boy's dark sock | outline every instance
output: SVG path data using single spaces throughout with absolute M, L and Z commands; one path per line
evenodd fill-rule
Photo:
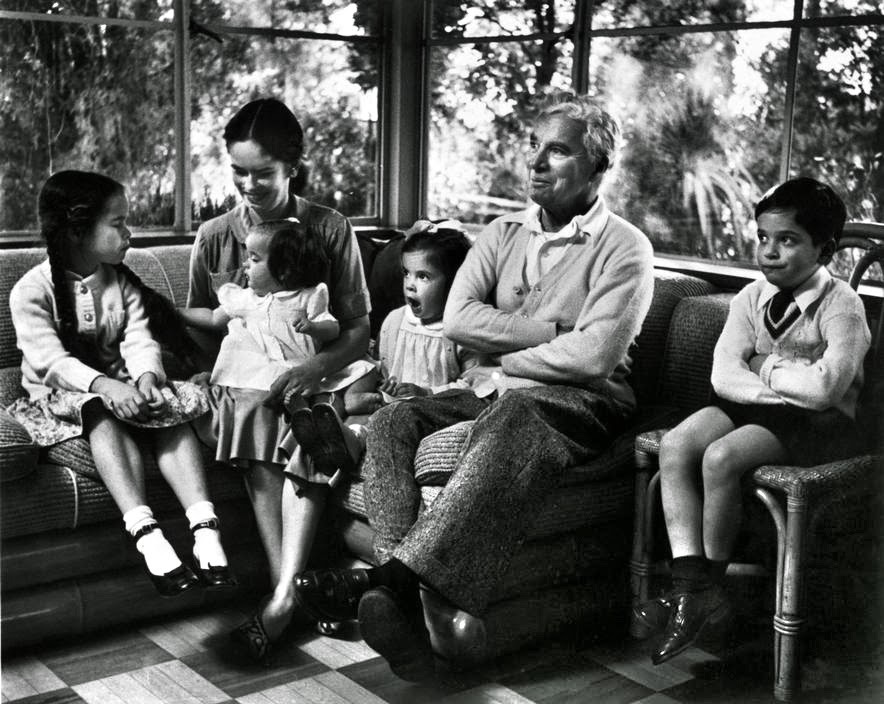
M 396 558 L 392 558 L 387 562 L 368 571 L 369 583 L 372 588 L 385 586 L 400 594 L 406 595 L 416 589 L 419 582 L 417 575 L 403 563 Z
M 710 561 L 705 556 L 695 555 L 691 555 L 674 558 L 671 563 L 671 570 L 673 589 L 677 592 L 695 592 L 710 588 L 714 583 L 711 577 Z
M 707 560 L 709 567 L 709 577 L 711 582 L 716 585 L 720 585 L 724 583 L 726 570 L 730 560 Z

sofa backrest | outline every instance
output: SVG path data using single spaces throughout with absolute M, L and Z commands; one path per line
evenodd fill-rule
M 664 355 L 669 337 L 670 319 L 682 298 L 705 295 L 715 290 L 713 285 L 699 278 L 671 272 L 657 271 L 655 278 L 654 298 L 635 349 L 632 382 L 641 403 L 656 403 L 661 391 L 661 375 L 664 371 Z M 382 321 L 389 311 L 403 304 L 400 258 L 403 237 L 395 234 L 391 239 L 377 240 L 361 233 L 357 236 L 372 300 L 371 333 L 376 337 Z M 145 283 L 169 298 L 177 305 L 184 305 L 187 293 L 191 244 L 175 244 L 130 249 L 125 261 Z M 3 307 L 0 316 L 0 403 L 7 404 L 23 393 L 20 386 L 20 353 L 15 344 L 15 335 L 7 305 Z M 12 286 L 28 269 L 45 259 L 45 250 L 41 248 L 0 250 L 0 297 L 6 302 Z

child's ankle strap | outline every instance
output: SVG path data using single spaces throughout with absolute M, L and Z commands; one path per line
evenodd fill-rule
M 137 542 L 141 538 L 150 533 L 158 529 L 159 529 L 159 524 L 155 521 L 151 521 L 142 526 L 137 530 L 131 534 L 134 541 Z
M 195 533 L 197 530 L 204 529 L 220 530 L 220 521 L 217 517 L 213 517 L 199 522 L 191 526 L 191 531 Z

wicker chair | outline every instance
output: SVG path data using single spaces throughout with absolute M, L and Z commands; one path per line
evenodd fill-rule
M 884 374 L 881 369 L 881 317 L 873 328 L 873 344 L 868 356 L 866 384 L 860 416 L 865 418 L 865 436 L 873 441 L 868 454 L 813 467 L 761 466 L 753 471 L 745 483 L 747 490 L 763 503 L 772 519 L 776 530 L 777 550 L 774 570 L 776 579 L 773 623 L 774 633 L 774 697 L 782 701 L 792 700 L 800 690 L 800 638 L 804 624 L 804 595 L 807 557 L 811 554 L 811 538 L 816 534 L 818 522 L 854 511 L 876 486 L 884 468 L 883 421 L 880 407 Z M 639 434 L 636 439 L 635 448 L 637 470 L 636 479 L 633 552 L 630 565 L 633 606 L 650 598 L 650 580 L 653 574 L 665 571 L 665 565 L 654 563 L 654 541 L 655 511 L 659 510 L 659 482 L 658 459 L 660 442 L 667 428 Z M 840 248 L 857 248 L 865 252 L 853 265 L 849 283 L 856 289 L 870 265 L 877 262 L 884 270 L 884 225 L 850 222 Z M 727 575 L 766 576 L 770 571 L 759 563 L 731 563 Z M 640 624 L 630 623 L 633 636 L 641 637 L 643 633 Z

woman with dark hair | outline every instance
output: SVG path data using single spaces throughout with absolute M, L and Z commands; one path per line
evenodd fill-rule
M 339 323 L 339 337 L 323 346 L 318 353 L 288 368 L 271 386 L 267 402 L 281 404 L 281 398 L 312 393 L 320 381 L 366 355 L 368 347 L 370 301 L 357 242 L 348 220 L 335 210 L 310 202 L 295 193 L 303 183 L 303 132 L 295 115 L 281 102 L 271 97 L 248 102 L 226 125 L 224 137 L 231 162 L 234 183 L 243 200 L 235 209 L 200 225 L 191 255 L 188 308 L 218 308 L 217 290 L 227 282 L 246 287 L 245 263 L 248 257 L 245 241 L 250 227 L 266 221 L 295 218 L 323 247 L 326 262 L 320 278 L 329 291 L 329 311 Z M 285 481 L 282 470 L 264 465 L 251 468 L 245 475 L 262 542 L 267 552 L 272 584 L 279 583 L 282 567 L 282 514 L 280 501 Z M 291 609 L 280 600 L 266 604 L 260 616 L 262 623 L 274 632 L 291 618 Z M 216 338 L 203 345 L 212 362 L 221 339 Z

